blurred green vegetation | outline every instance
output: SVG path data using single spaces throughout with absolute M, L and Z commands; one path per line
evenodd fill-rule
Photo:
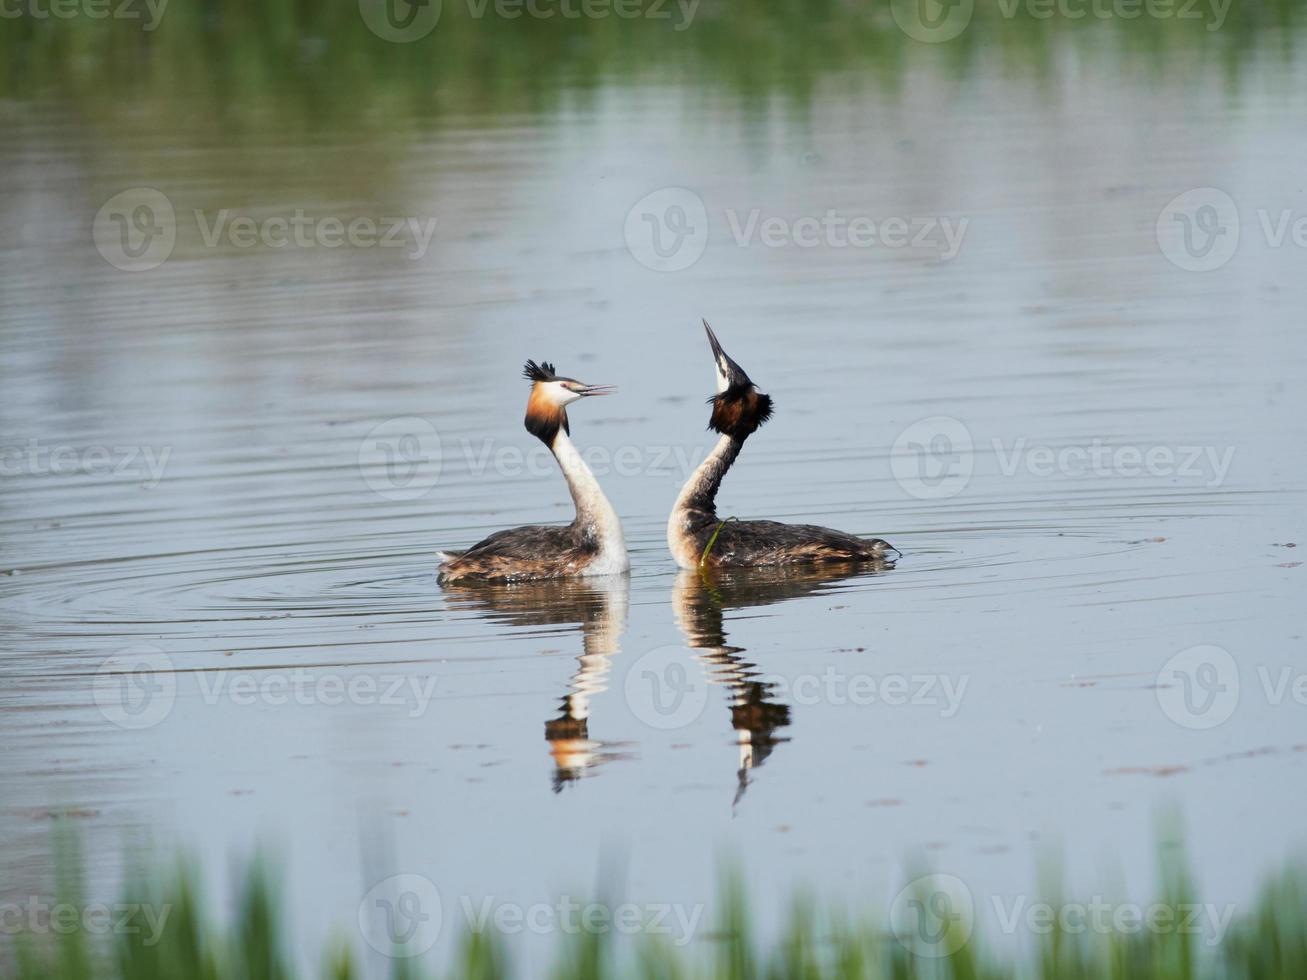
M 977 58 L 995 57 L 1038 78 L 1050 70 L 1057 44 L 1104 46 L 1121 56 L 1145 59 L 1160 75 L 1176 65 L 1215 59 L 1236 74 L 1254 51 L 1289 59 L 1302 5 L 1296 0 L 1233 0 L 1218 18 L 1224 0 L 977 0 L 967 28 L 952 40 L 931 44 L 909 38 L 895 21 L 889 0 L 702 0 L 689 9 L 692 0 L 530 0 L 553 17 L 503 16 L 496 5 L 524 0 L 442 0 L 435 28 L 410 44 L 383 40 L 366 25 L 358 0 L 167 0 L 153 30 L 145 30 L 161 0 L 0 0 L 6 15 L 0 19 L 0 99 L 59 99 L 92 117 L 151 113 L 212 126 L 315 126 L 447 113 L 528 113 L 612 84 L 670 85 L 709 98 L 718 93 L 760 102 L 776 96 L 809 106 L 823 80 L 895 89 L 917 60 L 964 80 Z M 1174 16 L 1096 16 L 1092 11 L 1148 2 L 1169 4 Z M 38 16 L 53 3 L 68 3 L 75 12 L 97 3 L 133 17 Z M 1082 17 L 1036 15 L 1049 2 L 1088 12 Z M 563 17 L 560 4 L 576 10 L 584 1 L 610 16 Z M 638 17 L 612 14 L 616 3 Z
M 726 873 L 715 922 L 706 922 L 688 947 L 677 947 L 663 935 L 620 936 L 609 930 L 580 929 L 558 932 L 553 976 L 568 980 L 667 980 L 696 977 L 736 980 L 822 980 L 840 978 L 983 980 L 1026 976 L 1043 980 L 1256 980 L 1300 980 L 1307 975 L 1307 868 L 1290 864 L 1264 885 L 1254 903 L 1235 910 L 1218 945 L 1209 945 L 1210 936 L 1179 928 L 1197 902 L 1183 849 L 1164 841 L 1158 847 L 1160 894 L 1154 905 L 1172 915 L 1151 929 L 1145 912 L 1135 926 L 1087 927 L 1059 914 L 1049 916 L 1046 930 L 1031 930 L 1034 949 L 996 954 L 973 915 L 942 916 L 943 928 L 925 941 L 925 932 L 894 936 L 885 917 L 825 913 L 808 895 L 796 895 L 785 925 L 776 940 L 760 944 L 742 875 Z M 131 876 L 122 901 L 168 911 L 157 929 L 119 930 L 110 938 L 89 938 L 86 930 L 33 929 L 18 936 L 11 955 L 0 956 L 0 971 L 19 980 L 288 980 L 301 975 L 292 964 L 285 908 L 266 861 L 255 859 L 245 871 L 233 915 L 222 926 L 203 902 L 199 871 L 188 861 Z M 467 931 L 441 977 L 483 980 L 520 976 L 504 939 L 490 932 Z M 318 975 L 341 980 L 375 974 L 362 968 L 354 942 L 340 937 L 322 953 Z M 57 850 L 60 901 L 82 905 L 81 857 L 72 838 L 64 834 Z M 384 968 L 397 980 L 431 976 L 416 959 L 393 959 Z M 1045 875 L 1040 896 L 1054 911 L 1066 905 L 1057 873 Z M 908 897 L 930 904 L 935 884 L 908 886 Z M 1098 921 L 1117 922 L 1115 913 Z

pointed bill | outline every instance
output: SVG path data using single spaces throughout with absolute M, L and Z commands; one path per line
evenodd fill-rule
M 719 394 L 734 386 L 746 386 L 753 384 L 743 369 L 726 354 L 719 341 L 708 322 L 704 318 L 703 323 L 712 349 L 717 369 L 717 389 Z

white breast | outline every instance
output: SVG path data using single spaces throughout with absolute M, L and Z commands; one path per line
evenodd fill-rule
M 699 562 L 698 543 L 685 529 L 687 515 L 681 508 L 675 508 L 669 518 L 667 526 L 667 541 L 669 549 L 678 566 L 685 569 L 695 569 Z

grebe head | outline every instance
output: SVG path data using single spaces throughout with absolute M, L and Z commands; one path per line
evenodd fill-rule
M 572 378 L 557 375 L 551 362 L 527 360 L 522 374 L 532 385 L 525 416 L 525 428 L 550 446 L 559 429 L 570 433 L 566 411 L 567 405 L 586 397 L 609 394 L 616 389 L 610 385 L 589 385 Z
M 726 354 L 709 324 L 703 320 L 716 363 L 717 394 L 708 400 L 713 406 L 708 427 L 720 433 L 742 439 L 746 438 L 770 418 L 773 406 L 772 397 L 759 391 L 744 370 Z

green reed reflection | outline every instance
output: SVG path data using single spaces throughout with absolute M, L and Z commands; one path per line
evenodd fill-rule
M 0 74 L 0 97 L 66 99 L 99 118 L 153 111 L 233 129 L 293 122 L 308 126 L 445 113 L 530 112 L 609 84 L 673 85 L 708 99 L 718 92 L 760 103 L 777 95 L 801 107 L 813 104 L 822 80 L 848 73 L 841 83 L 895 90 L 918 63 L 964 80 L 978 59 L 996 57 L 1037 79 L 1051 73 L 1057 47 L 1065 42 L 1146 60 L 1160 71 L 1219 58 L 1234 73 L 1257 52 L 1289 58 L 1299 5 L 1289 0 L 974 0 L 955 0 L 950 8 L 935 0 L 487 0 L 347 0 L 314 4 L 274 0 L 5 0 L 0 39 L 6 70 Z M 905 16 L 927 24 L 952 9 L 966 11 L 964 29 L 942 41 L 920 40 L 902 26 Z M 67 15 L 51 15 L 52 1 Z

